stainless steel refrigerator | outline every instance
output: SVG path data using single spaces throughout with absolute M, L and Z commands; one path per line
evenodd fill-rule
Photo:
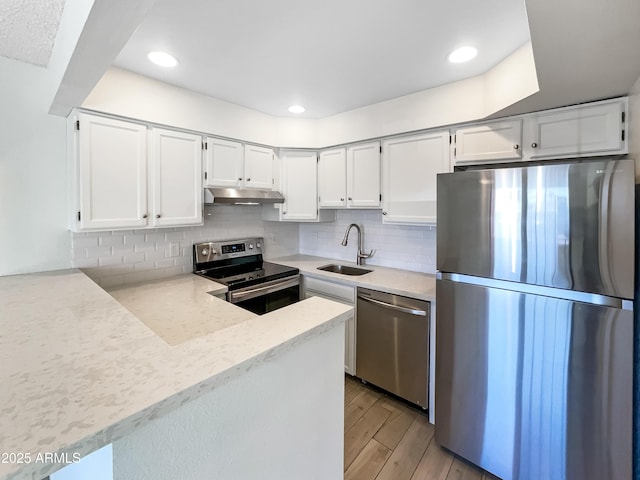
M 441 445 L 505 480 L 605 480 L 632 479 L 633 310 L 634 280 L 634 165 L 632 160 L 602 159 L 454 172 L 438 176 L 436 325 L 435 440 Z

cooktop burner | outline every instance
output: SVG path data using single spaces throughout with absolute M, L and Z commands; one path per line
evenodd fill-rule
M 263 261 L 264 262 L 244 265 L 241 269 L 230 267 L 221 267 L 218 269 L 214 268 L 202 271 L 196 271 L 197 274 L 209 278 L 227 286 L 230 290 L 235 289 L 279 279 L 298 274 L 299 270 L 295 268 Z
M 220 242 L 205 242 L 194 245 L 194 265 L 196 274 L 216 281 L 227 286 L 230 291 L 258 284 L 293 276 L 299 274 L 299 269 L 263 261 L 262 256 L 262 238 L 252 238 L 243 240 Z

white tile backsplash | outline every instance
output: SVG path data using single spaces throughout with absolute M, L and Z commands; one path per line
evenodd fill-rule
M 192 245 L 200 241 L 234 239 L 255 236 L 264 238 L 264 255 L 267 259 L 299 252 L 299 226 L 294 223 L 267 222 L 262 220 L 262 206 L 206 206 L 204 226 L 145 230 L 137 230 L 82 233 L 72 233 L 72 266 L 81 269 L 101 286 L 108 287 L 167 277 L 192 271 Z M 178 256 L 172 256 L 171 244 L 177 244 Z
M 264 238 L 264 255 L 267 259 L 299 253 L 326 257 L 353 262 L 356 258 L 357 234 L 352 230 L 347 248 L 340 245 L 349 224 L 357 222 L 363 229 L 365 251 L 376 249 L 375 255 L 365 263 L 428 273 L 435 273 L 436 244 L 436 227 L 383 225 L 380 210 L 338 210 L 335 223 L 301 223 L 269 222 L 262 220 L 262 206 L 206 206 L 204 226 L 195 227 L 80 233 L 72 233 L 72 266 L 81 269 L 101 286 L 108 287 L 167 277 L 192 271 L 192 245 L 201 241 L 235 239 L 255 236 Z M 178 256 L 172 256 L 171 244 L 177 244 Z
M 382 213 L 378 210 L 338 210 L 336 222 L 314 224 L 310 223 L 300 224 L 300 249 L 298 253 L 321 256 L 355 262 L 357 249 L 357 233 L 354 228 L 350 233 L 347 248 L 340 245 L 349 224 L 356 223 L 362 228 L 364 239 L 364 250 L 367 252 L 373 249 L 377 250 L 372 258 L 366 259 L 365 263 L 427 273 L 435 273 L 436 257 L 436 228 L 429 226 L 411 226 L 389 225 L 382 223 Z

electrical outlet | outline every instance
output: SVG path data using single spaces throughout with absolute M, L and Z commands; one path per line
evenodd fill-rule
M 177 243 L 170 243 L 170 257 L 178 257 L 179 255 L 179 244 Z

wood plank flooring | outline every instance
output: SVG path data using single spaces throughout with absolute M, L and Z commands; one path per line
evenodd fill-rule
M 434 440 L 434 428 L 425 413 L 362 383 L 358 379 L 345 375 L 345 450 L 344 454 L 345 480 L 498 480 L 497 478 L 443 449 Z

